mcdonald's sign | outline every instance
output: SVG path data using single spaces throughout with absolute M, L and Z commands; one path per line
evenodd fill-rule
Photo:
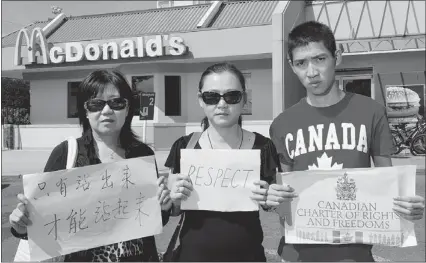
M 22 39 L 23 35 L 25 37 L 28 53 L 28 63 L 32 63 L 36 62 L 36 57 L 37 45 L 36 40 L 38 37 L 39 41 L 38 45 L 40 48 L 40 55 L 42 58 L 42 64 L 48 64 L 50 56 L 46 38 L 41 28 L 37 27 L 38 28 L 34 28 L 29 38 L 28 29 L 24 28 L 19 31 L 15 45 L 14 61 L 14 65 L 17 66 L 22 65 L 22 58 L 21 53 Z
M 159 35 L 148 37 L 138 37 L 131 39 L 125 39 L 118 42 L 114 41 L 103 43 L 94 42 L 90 43 L 72 42 L 66 43 L 62 46 L 57 45 L 50 48 L 49 47 L 45 36 L 41 28 L 34 28 L 29 38 L 28 30 L 24 28 L 19 31 L 15 45 L 14 62 L 15 66 L 23 65 L 22 61 L 21 50 L 23 36 L 26 41 L 28 53 L 28 64 L 37 62 L 36 56 L 36 52 L 39 51 L 41 58 L 43 64 L 70 62 L 77 62 L 83 60 L 93 61 L 102 60 L 113 60 L 138 57 L 157 57 L 166 55 L 177 56 L 182 55 L 188 50 L 182 38 L 177 36 Z M 38 43 L 35 41 L 39 39 Z

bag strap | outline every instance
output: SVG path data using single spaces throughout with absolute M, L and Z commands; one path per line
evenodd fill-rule
M 70 169 L 74 167 L 75 165 L 77 154 L 78 149 L 77 140 L 73 137 L 69 137 L 67 140 L 68 145 L 67 160 L 66 169 Z
M 185 217 L 185 213 L 182 213 L 180 220 L 172 236 L 168 246 L 165 253 L 164 252 L 163 261 L 166 262 L 171 262 L 173 259 L 174 250 L 176 246 L 177 241 L 181 231 L 183 222 Z
M 172 236 L 166 251 L 164 255 L 163 261 L 168 262 L 172 261 L 173 253 L 176 246 L 177 241 L 180 235 L 185 216 L 185 213 L 182 213 L 180 220 Z M 194 132 L 189 141 L 186 147 L 186 149 L 194 149 L 197 143 L 200 138 L 202 133 L 200 132 Z
M 190 140 L 187 145 L 186 148 L 187 149 L 194 149 L 195 147 L 195 146 L 200 138 L 202 133 L 200 132 L 194 132 L 190 139 Z

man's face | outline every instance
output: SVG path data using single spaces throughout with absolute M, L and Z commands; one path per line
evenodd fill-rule
M 311 42 L 306 46 L 295 48 L 293 51 L 293 62 L 290 62 L 293 71 L 307 90 L 308 95 L 319 96 L 324 96 L 328 94 L 333 86 L 335 79 L 335 68 L 341 61 L 341 52 L 337 50 L 335 56 L 326 48 L 322 42 Z

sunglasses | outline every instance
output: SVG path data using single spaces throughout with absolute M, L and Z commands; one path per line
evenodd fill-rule
M 226 103 L 229 104 L 236 104 L 240 102 L 243 96 L 243 92 L 239 91 L 231 91 L 227 92 L 222 95 L 216 92 L 204 92 L 200 95 L 205 104 L 210 105 L 217 105 L 222 97 Z
M 85 109 L 89 111 L 90 112 L 95 112 L 102 111 L 107 103 L 112 110 L 122 110 L 126 108 L 128 104 L 128 100 L 124 98 L 115 98 L 107 101 L 106 101 L 99 99 L 93 99 L 86 101 L 84 105 Z

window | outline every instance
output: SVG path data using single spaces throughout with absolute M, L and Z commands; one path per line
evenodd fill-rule
M 67 117 L 70 118 L 78 118 L 77 98 L 78 88 L 81 82 L 68 82 L 68 102 Z
M 135 107 L 134 112 L 134 116 L 139 116 L 140 104 L 140 94 L 143 92 L 154 92 L 154 76 L 150 75 L 148 76 L 133 76 L 132 79 L 132 85 L 133 99 Z
M 168 116 L 181 116 L 181 77 L 179 76 L 165 76 L 165 115 Z
M 336 82 L 341 90 L 366 96 L 374 99 L 374 86 L 372 80 L 372 76 L 370 75 L 339 75 L 341 76 L 336 76 Z

